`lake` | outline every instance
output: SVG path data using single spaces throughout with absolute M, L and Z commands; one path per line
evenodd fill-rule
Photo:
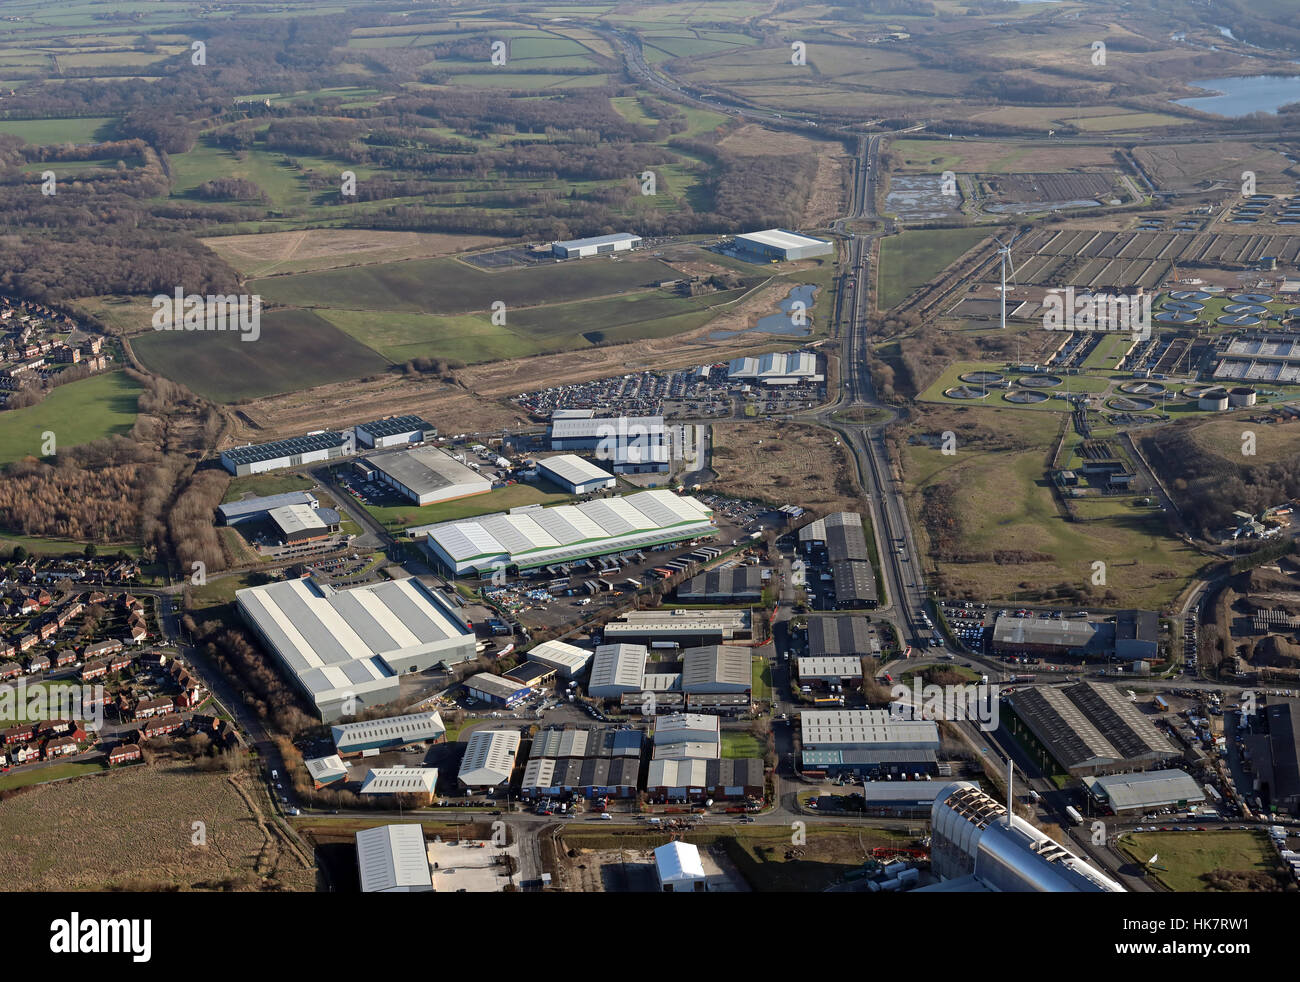
M 799 336 L 808 336 L 811 332 L 811 325 L 809 319 L 817 287 L 809 283 L 793 287 L 785 299 L 779 303 L 780 312 L 766 316 L 758 320 L 752 331 L 778 335 Z M 720 340 L 732 337 L 744 332 L 732 331 L 715 331 L 710 333 L 709 339 Z M 802 323 L 796 323 L 792 317 L 792 311 L 795 303 L 802 303 Z
M 1218 93 L 1213 95 L 1175 100 L 1177 104 L 1228 117 L 1238 117 L 1261 111 L 1273 113 L 1282 105 L 1300 101 L 1300 76 L 1262 76 L 1253 76 L 1220 78 L 1194 81 L 1189 84 Z

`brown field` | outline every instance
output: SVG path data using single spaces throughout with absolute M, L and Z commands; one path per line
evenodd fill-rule
M 412 259 L 446 256 L 483 248 L 506 241 L 497 237 L 392 231 L 337 229 L 313 229 L 306 230 L 207 238 L 201 241 L 246 276 L 262 276 L 274 273 L 288 273 Z
M 713 442 L 712 468 L 720 477 L 709 486 L 712 490 L 742 498 L 758 497 L 780 503 L 795 499 L 803 506 L 819 512 L 858 509 L 863 502 L 854 487 L 852 472 L 845 450 L 829 431 L 809 425 L 769 421 L 750 422 L 721 422 L 712 424 Z
M 132 765 L 107 774 L 34 787 L 5 801 L 0 816 L 0 887 L 7 891 L 99 891 L 118 888 L 138 889 L 312 891 L 316 888 L 315 864 L 284 836 L 262 810 L 267 806 L 265 793 L 248 774 L 199 773 L 186 764 L 159 760 L 149 765 Z M 194 822 L 205 823 L 206 846 L 192 845 Z
M 1294 187 L 1294 180 L 1283 173 L 1292 164 L 1274 148 L 1251 143 L 1214 141 L 1197 143 L 1156 145 L 1134 148 L 1133 155 L 1161 186 L 1175 189 L 1192 188 L 1207 181 L 1223 181 L 1229 187 L 1239 187 L 1243 170 L 1255 171 L 1258 190 L 1262 192 L 1290 192 Z
M 1227 418 L 1216 418 L 1197 425 L 1190 432 L 1195 443 L 1206 451 L 1221 457 L 1236 466 L 1259 466 L 1292 459 L 1300 452 L 1300 427 L 1293 425 L 1260 425 L 1250 423 L 1247 417 L 1256 414 L 1256 409 Z M 1247 457 L 1242 454 L 1243 441 L 1242 434 L 1247 429 L 1255 434 L 1255 456 Z
M 901 168 L 901 172 L 932 172 L 935 168 L 928 159 L 956 157 L 959 162 L 948 168 L 963 173 L 1049 172 L 1070 171 L 1078 168 L 1115 166 L 1116 162 L 1113 148 L 1102 146 L 1079 146 L 1059 147 L 999 142 L 920 140 L 904 138 L 903 148 L 898 151 L 913 160 L 913 165 Z
M 747 124 L 738 128 L 723 139 L 719 145 L 732 153 L 749 156 L 798 154 L 816 154 L 819 162 L 811 196 L 804 210 L 804 221 L 809 227 L 827 224 L 844 212 L 845 187 L 848 177 L 851 157 L 840 143 L 815 140 L 793 133 L 769 130 L 753 124 Z

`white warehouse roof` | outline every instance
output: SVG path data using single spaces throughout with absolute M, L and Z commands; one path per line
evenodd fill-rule
M 720 738 L 720 717 L 709 714 L 687 713 L 676 713 L 660 717 L 655 721 L 654 736 L 654 744 L 659 745 L 679 742 L 706 741 L 717 742 Z
M 353 753 L 386 745 L 398 745 L 426 741 L 436 741 L 445 734 L 446 729 L 438 712 L 434 711 L 334 725 L 332 729 L 332 737 L 339 753 Z
M 355 834 L 362 893 L 432 891 L 432 883 L 422 826 L 418 824 L 396 824 L 361 830 Z
M 660 542 L 714 533 L 711 510 L 691 496 L 680 496 L 667 489 L 655 489 L 627 495 L 547 508 L 530 508 L 407 529 L 412 538 L 427 538 L 437 554 L 451 562 L 458 573 L 474 569 L 488 569 L 498 562 L 527 569 L 596 554 L 642 547 Z
M 537 644 L 526 653 L 527 658 L 558 670 L 569 678 L 578 674 L 588 665 L 593 652 L 562 641 L 549 640 Z
M 374 768 L 367 774 L 359 793 L 363 795 L 379 795 L 403 793 L 433 793 L 436 786 L 438 775 L 438 768 L 425 768 L 396 766 L 385 768 Z
M 641 690 L 648 653 L 646 646 L 634 644 L 606 644 L 598 647 L 595 652 L 588 687 L 589 694 L 599 697 L 616 696 L 624 692 Z
M 939 736 L 937 723 L 930 721 L 900 720 L 892 716 L 888 709 L 872 710 L 847 710 L 805 711 L 801 712 L 802 740 L 805 749 L 859 748 L 863 749 L 914 748 L 939 749 Z
M 784 249 L 799 249 L 809 246 L 824 245 L 828 243 L 824 240 L 781 229 L 769 229 L 735 236 L 739 240 L 744 240 L 767 246 Z
M 1197 804 L 1205 801 L 1205 794 L 1200 785 L 1187 773 L 1178 769 L 1167 769 L 1138 773 L 1111 774 L 1097 778 L 1084 778 L 1084 783 L 1096 794 L 1100 788 L 1100 796 L 1105 798 L 1116 811 L 1166 806 L 1175 803 Z
M 654 856 L 656 867 L 661 884 L 693 883 L 704 880 L 706 876 L 700 857 L 698 848 L 694 845 L 678 841 L 673 841 L 654 849 Z
M 472 733 L 458 772 L 459 781 L 468 787 L 498 786 L 509 780 L 521 742 L 521 736 L 518 730 L 479 730 Z
M 614 481 L 614 475 L 575 454 L 562 454 L 537 461 L 539 468 L 572 485 L 582 485 L 597 481 Z
M 347 767 L 339 755 L 335 754 L 328 756 L 305 760 L 305 765 L 314 782 L 324 785 L 347 776 Z
M 732 360 L 728 367 L 728 376 L 734 379 L 752 379 L 759 382 L 772 381 L 814 380 L 820 379 L 817 369 L 817 359 L 815 353 L 800 351 L 770 353 L 757 357 L 743 357 Z

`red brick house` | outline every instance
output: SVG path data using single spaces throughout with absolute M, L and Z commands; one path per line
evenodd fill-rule
M 56 654 L 54 663 L 56 667 L 65 667 L 74 664 L 77 659 L 76 653 L 71 649 L 63 649 Z
M 109 765 L 113 766 L 140 760 L 142 756 L 141 749 L 137 744 L 127 743 L 121 743 L 111 749 L 107 755 Z
M 20 743 L 24 743 L 32 739 L 34 735 L 34 725 L 29 723 L 24 723 L 10 727 L 0 732 L 3 736 L 3 741 L 5 745 L 12 745 Z
M 83 681 L 104 677 L 108 674 L 108 659 L 102 659 L 100 660 L 86 663 L 83 667 L 80 674 Z
M 115 654 L 122 651 L 122 641 L 114 639 L 110 639 L 87 646 L 83 649 L 83 656 L 87 661 Z
M 28 667 L 29 671 L 33 673 L 48 670 L 51 666 L 50 658 L 44 654 L 37 654 L 30 659 Z
M 159 716 L 165 716 L 174 712 L 175 705 L 173 699 L 168 696 L 153 699 L 142 700 L 134 706 L 133 718 L 137 720 L 149 719 Z
M 120 654 L 112 657 L 109 661 L 108 667 L 110 672 L 117 672 L 122 671 L 130 667 L 133 659 L 131 655 L 127 654 Z
M 5 680 L 18 677 L 23 674 L 21 666 L 15 662 L 7 662 L 0 664 L 0 680 Z
M 184 725 L 184 721 L 180 716 L 169 715 L 146 722 L 139 732 L 139 739 L 142 741 L 151 739 L 177 731 Z
M 60 737 L 49 741 L 45 747 L 45 755 L 46 759 L 76 754 L 80 749 L 77 740 L 71 737 Z

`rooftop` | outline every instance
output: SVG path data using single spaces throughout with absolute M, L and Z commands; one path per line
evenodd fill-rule
M 483 486 L 483 490 L 490 489 L 490 481 L 436 446 L 423 446 L 411 448 L 402 448 L 369 454 L 364 458 L 367 462 L 416 494 L 431 494 L 445 489 L 466 486 Z
M 574 454 L 562 454 L 538 460 L 539 467 L 553 474 L 562 480 L 575 485 L 580 485 L 595 481 L 607 481 L 615 479 L 613 475 L 592 463 Z

